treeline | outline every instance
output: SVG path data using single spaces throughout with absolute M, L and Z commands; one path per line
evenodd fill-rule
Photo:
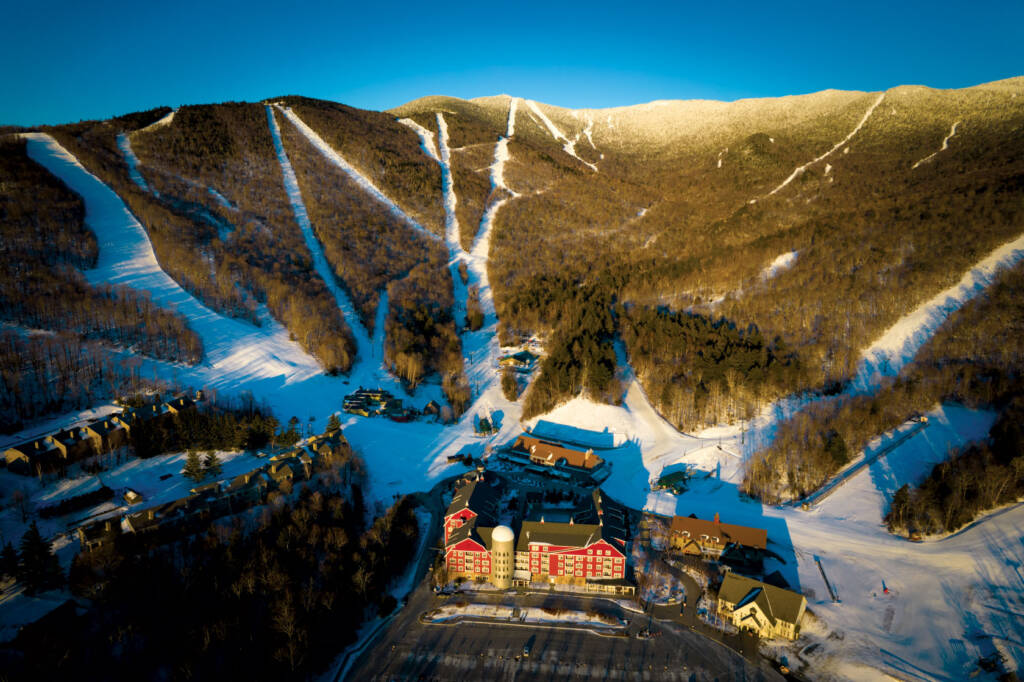
M 3 257 L 0 261 L 0 314 L 6 320 L 30 328 L 73 332 L 85 338 L 105 340 L 157 358 L 194 364 L 203 358 L 202 342 L 182 316 L 155 306 L 145 294 L 122 287 L 91 286 L 76 268 L 87 269 L 94 266 L 99 253 L 95 237 L 84 225 L 84 207 L 81 199 L 43 168 L 28 158 L 24 140 L 0 140 L 0 240 Z
M 13 652 L 7 672 L 15 678 L 30 675 L 55 679 L 106 680 L 116 668 L 118 677 L 144 679 L 167 678 L 244 678 L 258 680 L 306 678 L 321 672 L 355 636 L 365 619 L 394 610 L 396 601 L 386 593 L 389 583 L 406 568 L 416 548 L 418 530 L 411 500 L 405 497 L 367 527 L 358 486 L 352 496 L 306 488 L 293 503 L 267 508 L 257 520 L 258 527 L 246 533 L 240 521 L 212 526 L 206 534 L 157 549 L 126 535 L 115 544 L 77 555 L 68 578 L 73 592 L 91 601 L 85 616 L 70 616 L 46 628 L 26 629 L 8 648 Z
M 296 175 L 314 232 L 322 246 L 325 257 L 354 303 L 365 325 L 372 329 L 380 294 L 390 281 L 401 278 L 415 266 L 427 261 L 430 252 L 437 251 L 433 258 L 444 257 L 443 246 L 414 230 L 368 194 L 336 166 L 326 159 L 286 118 L 275 113 L 281 132 L 282 140 Z
M 389 313 L 386 320 L 385 361 L 390 369 L 413 389 L 429 374 L 435 373 L 441 378 L 443 390 L 456 417 L 464 412 L 471 398 L 471 392 L 464 374 L 461 342 L 452 313 L 454 302 L 452 282 L 443 257 L 435 258 L 428 263 L 418 265 L 404 278 L 388 284 Z
M 723 319 L 715 321 L 698 314 L 628 305 L 619 309 L 622 334 L 632 367 L 656 409 L 680 430 L 689 430 L 726 421 L 752 418 L 764 403 L 793 391 L 801 385 L 802 373 L 798 359 L 778 338 L 774 344 L 768 342 L 753 324 L 744 331 Z
M 990 441 L 971 445 L 951 455 L 950 460 L 936 465 L 922 482 L 915 487 L 905 484 L 895 494 L 885 520 L 889 531 L 918 535 L 953 532 L 970 523 L 980 514 L 1001 505 L 1018 501 L 1024 496 L 1024 398 L 1018 398 L 1004 409 L 990 431 Z
M 841 395 L 816 401 L 779 425 L 772 444 L 748 460 L 743 490 L 768 502 L 801 497 L 821 486 L 845 461 L 835 455 L 843 449 L 851 456 L 864 448 L 870 440 L 942 401 L 955 401 L 973 407 L 1002 407 L 1024 395 L 1024 266 L 1019 265 L 1000 274 L 986 291 L 951 315 L 903 372 L 872 395 Z
M 0 434 L 20 431 L 26 423 L 49 415 L 84 409 L 94 404 L 98 399 L 113 396 L 125 391 L 137 391 L 155 383 L 140 373 L 141 361 L 135 358 L 119 359 L 112 356 L 109 350 L 97 343 L 64 333 L 23 335 L 9 330 L 0 330 Z
M 254 450 L 264 447 L 275 437 L 279 424 L 269 407 L 256 403 L 250 394 L 237 399 L 212 398 L 200 402 L 196 409 L 181 411 L 164 418 L 142 421 L 132 426 L 130 433 L 131 443 L 137 457 L 146 458 L 170 452 L 182 452 L 188 450 L 210 451 L 221 450 Z
M 358 109 L 338 103 L 293 96 L 281 98 L 309 126 L 348 161 L 423 227 L 439 236 L 444 237 L 444 217 L 440 167 L 422 151 L 416 132 L 397 122 L 395 117 L 386 113 Z

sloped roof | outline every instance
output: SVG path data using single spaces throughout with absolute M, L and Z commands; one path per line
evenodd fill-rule
M 557 464 L 561 459 L 565 459 L 567 464 L 578 468 L 592 469 L 602 464 L 603 460 L 594 454 L 592 450 L 582 451 L 566 447 L 558 443 L 544 440 L 523 434 L 518 437 L 511 448 L 515 451 L 528 454 L 532 458 L 553 466 Z
M 696 539 L 703 535 L 720 538 L 721 544 L 734 543 L 740 545 L 765 550 L 767 541 L 767 531 L 762 529 L 680 516 L 674 516 L 670 529 L 674 533 L 688 532 L 690 536 Z
M 602 532 L 602 526 L 593 524 L 546 523 L 541 521 L 524 521 L 521 527 L 517 544 L 516 551 L 528 551 L 530 543 L 542 543 L 554 546 L 575 547 L 583 547 L 603 539 Z
M 727 573 L 719 591 L 719 599 L 735 604 L 737 608 L 753 601 L 774 625 L 776 619 L 791 623 L 796 623 L 802 607 L 807 603 L 803 595 L 730 572 Z
M 499 501 L 499 493 L 497 489 L 486 481 L 468 480 L 455 489 L 454 495 L 445 515 L 447 517 L 465 509 L 469 509 L 478 515 L 484 523 L 491 525 L 497 525 L 494 516 L 495 509 Z

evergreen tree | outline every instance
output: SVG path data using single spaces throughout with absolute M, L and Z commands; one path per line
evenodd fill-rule
M 17 576 L 19 560 L 17 551 L 11 543 L 7 541 L 0 555 L 0 576 L 7 576 L 13 578 Z
M 185 477 L 199 483 L 204 477 L 205 473 L 198 452 L 189 449 L 187 456 L 186 462 L 182 472 Z
M 215 478 L 220 476 L 222 473 L 222 465 L 215 451 L 211 451 L 205 456 L 203 463 L 203 468 L 205 475 Z
M 63 580 L 63 576 L 57 559 L 52 551 L 51 544 L 42 537 L 36 522 L 34 521 L 23 536 L 20 547 L 20 556 L 21 560 L 18 572 L 18 579 L 24 585 L 26 593 L 33 594 L 38 591 L 59 587 Z
M 336 431 L 341 428 L 341 424 L 339 419 L 336 414 L 332 413 L 329 417 L 327 423 L 326 430 L 328 433 Z

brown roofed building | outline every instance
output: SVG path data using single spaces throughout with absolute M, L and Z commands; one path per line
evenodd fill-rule
M 528 455 L 531 462 L 541 465 L 550 466 L 570 466 L 590 470 L 601 466 L 605 461 L 593 453 L 592 448 L 585 451 L 569 448 L 555 442 L 547 441 L 524 434 L 518 437 L 512 447 L 512 451 Z
M 60 466 L 66 459 L 67 450 L 65 445 L 52 436 L 44 436 L 33 441 L 9 448 L 4 453 L 7 467 L 13 472 L 25 475 L 34 475 L 39 472 L 50 471 Z
M 108 416 L 108 417 L 91 422 L 84 429 L 92 440 L 97 452 L 108 452 L 129 444 L 130 427 L 127 421 L 118 416 Z
M 718 558 L 732 545 L 752 550 L 765 551 L 767 541 L 767 531 L 763 529 L 721 523 L 717 512 L 711 521 L 690 517 L 675 516 L 670 527 L 670 547 L 687 554 L 702 555 Z

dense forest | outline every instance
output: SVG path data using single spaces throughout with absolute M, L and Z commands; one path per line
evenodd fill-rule
M 125 392 L 136 392 L 145 388 L 168 388 L 143 375 L 140 370 L 141 359 L 117 356 L 99 342 L 84 340 L 79 336 L 66 333 L 37 332 L 30 335 L 0 328 L 0 433 L 14 433 L 24 428 L 25 423 L 50 415 L 85 409 L 100 399 L 110 398 Z
M 749 460 L 743 489 L 767 501 L 799 497 L 821 486 L 848 458 L 864 448 L 872 438 L 894 428 L 912 416 L 929 410 L 940 401 L 956 401 L 969 406 L 1002 409 L 1024 395 L 1024 266 L 1020 265 L 999 275 L 994 283 L 982 294 L 951 315 L 902 374 L 873 395 L 841 395 L 813 403 L 780 425 L 772 445 Z
M 440 377 L 445 395 L 456 417 L 460 416 L 468 406 L 471 398 L 470 389 L 464 375 L 461 340 L 453 316 L 454 297 L 452 281 L 443 255 L 431 251 L 432 261 L 416 266 L 406 277 L 388 284 L 389 309 L 385 329 L 385 361 L 391 370 L 413 389 L 429 374 L 435 373 Z
M 724 418 L 729 420 L 750 419 L 759 411 L 762 405 L 797 389 L 803 378 L 797 355 L 788 351 L 780 340 L 771 345 L 752 324 L 747 330 L 738 329 L 724 319 L 712 320 L 699 314 L 626 305 L 620 316 L 622 332 L 631 365 L 654 406 L 680 430 L 692 430 L 717 423 Z
M 197 334 L 188 327 L 183 317 L 154 305 L 146 296 L 123 287 L 91 286 L 80 272 L 93 267 L 99 254 L 95 237 L 84 225 L 84 207 L 81 199 L 26 155 L 26 143 L 22 140 L 0 140 L 0 244 L 0 318 L 25 328 L 77 333 L 81 338 L 101 340 L 157 358 L 194 364 L 203 358 L 202 344 Z
M 16 679 L 30 676 L 51 679 L 107 680 L 115 669 L 118 677 L 144 679 L 244 678 L 258 680 L 305 678 L 321 672 L 355 636 L 362 622 L 377 613 L 388 613 L 397 606 L 386 590 L 390 582 L 406 568 L 416 548 L 418 531 L 411 500 L 405 497 L 367 526 L 358 484 L 344 494 L 311 484 L 290 501 L 278 497 L 256 515 L 218 522 L 199 535 L 156 548 L 143 537 L 123 535 L 116 544 L 78 554 L 68 577 L 72 591 L 91 605 L 82 617 L 64 611 L 44 626 L 26 628 L 5 650 L 5 672 Z

